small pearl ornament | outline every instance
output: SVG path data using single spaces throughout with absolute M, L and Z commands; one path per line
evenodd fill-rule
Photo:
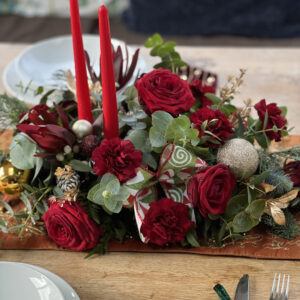
M 239 138 L 235 138 L 226 142 L 223 146 L 219 148 L 217 155 L 217 161 L 218 163 L 227 165 L 230 169 L 237 179 L 246 179 L 253 175 L 257 169 L 259 162 L 259 156 L 257 151 L 251 143 L 244 139 Z
M 81 140 L 86 136 L 91 135 L 93 131 L 93 127 L 91 123 L 89 121 L 85 120 L 81 119 L 83 120 L 78 120 L 73 124 L 72 129 L 72 130 L 75 134 L 78 139 Z

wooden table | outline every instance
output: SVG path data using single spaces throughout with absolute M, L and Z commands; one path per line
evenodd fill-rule
M 239 278 L 246 273 L 250 275 L 250 286 L 251 300 L 262 300 L 268 298 L 275 272 L 287 273 L 291 275 L 290 290 L 290 300 L 300 300 L 300 261 L 286 261 L 223 257 L 215 257 L 196 255 L 169 254 L 113 253 L 84 260 L 85 253 L 80 253 L 52 251 L 24 251 L 18 250 L 2 251 L 0 253 L 0 261 L 18 261 L 37 265 L 46 268 L 67 280 L 78 293 L 82 300 L 113 299 L 195 299 L 212 300 L 218 298 L 213 290 L 213 286 L 220 281 L 234 298 L 234 292 Z M 179 47 L 183 59 L 206 68 L 219 74 L 221 86 L 226 80 L 228 74 L 237 74 L 239 68 L 248 68 L 246 82 L 237 98 L 238 104 L 250 97 L 255 102 L 263 98 L 289 107 L 289 120 L 291 126 L 296 126 L 294 134 L 300 134 L 300 122 L 298 116 L 300 109 L 299 97 L 300 93 L 300 49 L 278 48 L 274 49 L 262 48 L 205 48 Z M 0 73 L 2 74 L 4 67 L 24 49 L 27 45 L 17 44 L 0 44 Z M 151 65 L 153 58 L 148 58 L 146 49 L 142 49 L 142 53 Z M 1 81 L 0 86 L 0 92 L 5 91 Z

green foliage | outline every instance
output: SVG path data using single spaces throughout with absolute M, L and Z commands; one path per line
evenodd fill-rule
M 230 199 L 227 205 L 224 217 L 227 220 L 231 220 L 236 215 L 242 211 L 248 206 L 248 202 L 247 195 L 245 194 L 238 194 Z
M 152 125 L 154 125 L 150 128 L 149 135 L 150 141 L 153 148 L 158 148 L 163 147 L 166 143 L 167 142 L 165 134 L 170 123 L 172 122 L 173 118 L 169 113 L 162 111 L 157 111 L 152 114 Z
M 188 117 L 184 115 L 179 116 L 179 117 L 172 120 L 167 129 L 165 135 L 167 140 L 176 144 L 185 146 L 187 143 L 196 138 L 197 138 L 199 133 L 198 130 L 191 128 L 191 123 Z
M 73 159 L 75 160 L 71 160 L 68 164 L 76 171 L 83 172 L 92 172 L 93 170 L 92 168 L 87 161 L 83 161 L 77 160 Z
M 186 235 L 186 239 L 187 243 L 193 247 L 198 247 L 200 246 L 196 230 L 195 229 L 191 229 Z
M 293 216 L 288 210 L 284 210 L 284 212 L 286 220 L 286 224 L 282 226 L 275 223 L 272 217 L 266 214 L 263 215 L 261 220 L 263 224 L 265 224 L 272 233 L 279 236 L 279 237 L 287 239 L 293 239 L 297 237 L 299 235 L 300 231 L 299 224 L 298 226 L 297 222 Z
M 270 171 L 265 171 L 259 174 L 254 176 L 254 177 L 250 182 L 249 184 L 252 185 L 254 185 L 264 182 L 266 178 L 270 175 Z
M 261 199 L 258 200 L 255 200 L 250 203 L 246 208 L 246 209 L 237 214 L 233 219 L 232 224 L 232 228 L 235 233 L 247 232 L 260 223 L 260 218 L 264 212 L 265 204 L 265 200 Z
M 144 129 L 147 127 L 147 123 L 146 123 L 149 118 L 142 108 L 136 101 L 132 101 L 127 99 L 128 103 L 128 108 L 130 111 L 128 114 L 121 116 L 120 121 L 120 126 L 121 128 L 125 126 L 125 125 L 129 126 L 132 130 L 140 129 Z
M 132 237 L 138 237 L 137 229 L 136 225 L 133 211 L 129 210 L 122 210 L 121 214 L 115 215 L 108 215 L 100 211 L 100 215 L 101 227 L 103 230 L 104 234 L 101 238 L 98 245 L 93 249 L 89 253 L 86 257 L 87 258 L 95 254 L 103 254 L 108 252 L 108 244 L 110 240 L 115 239 L 122 243 L 126 236 L 130 235 Z
M 212 93 L 206 93 L 205 96 L 206 97 L 209 99 L 216 105 L 220 104 L 222 101 L 219 97 Z
M 267 136 L 265 132 L 259 132 L 254 135 L 254 136 L 259 145 L 264 149 L 268 149 L 269 145 L 270 145 L 270 141 Z
M 29 169 L 33 169 L 37 164 L 40 170 L 40 162 L 41 158 L 35 156 L 38 148 L 36 143 L 33 141 L 26 135 L 22 133 L 18 133 L 14 138 L 10 146 L 10 156 L 12 164 L 17 168 L 23 170 Z
M 283 170 L 279 169 L 273 169 L 275 170 L 270 170 L 270 174 L 269 175 L 265 180 L 266 183 L 272 185 L 276 187 L 275 189 L 272 193 L 272 195 L 276 196 L 280 196 L 292 190 L 293 186 L 293 182 L 290 179 L 284 172 Z
M 19 115 L 20 115 L 25 112 L 28 111 L 28 108 L 24 102 L 17 99 L 18 98 L 10 97 L 6 94 L 1 94 L 0 97 L 0 128 L 3 129 L 13 129 L 19 122 Z
M 176 43 L 170 41 L 165 43 L 160 35 L 156 33 L 152 37 L 148 38 L 144 45 L 147 48 L 152 48 L 150 52 L 151 57 L 152 56 L 157 56 L 161 58 L 161 62 L 155 65 L 154 66 L 155 69 L 160 68 L 168 69 L 175 73 L 177 67 L 178 68 L 185 66 L 187 64 L 183 61 L 182 61 L 179 53 L 175 51 L 175 49 Z
M 127 189 L 121 186 L 119 180 L 113 174 L 107 173 L 102 177 L 101 182 L 95 185 L 89 190 L 87 198 L 94 203 L 103 207 L 109 214 L 114 213 L 119 213 L 122 209 L 123 203 L 127 200 L 130 195 Z
M 149 137 L 148 136 L 148 132 L 144 130 L 136 129 L 137 130 L 132 130 L 125 138 L 126 140 L 130 140 L 134 145 L 136 150 L 140 150 L 143 152 L 151 152 L 152 150 L 152 148 Z
M 47 211 L 48 207 L 46 200 L 54 187 L 50 186 L 43 186 L 40 182 L 38 187 L 32 186 L 25 184 L 23 186 L 25 190 L 20 194 L 20 200 L 24 203 L 26 208 L 26 212 L 18 212 L 15 216 L 16 218 L 25 219 L 18 227 L 20 229 L 19 233 L 19 237 L 21 237 L 23 232 L 26 228 L 29 221 L 36 225 L 36 221 L 40 220 L 41 216 Z
M 259 171 L 260 173 L 265 171 L 268 170 L 280 169 L 281 167 L 281 158 L 279 157 L 270 155 L 271 153 L 264 151 L 258 151 L 260 159 L 259 162 Z
M 86 210 L 89 216 L 98 224 L 100 224 L 100 211 L 101 207 L 98 205 L 90 201 L 84 201 L 80 203 Z
M 294 146 L 288 149 L 282 149 L 278 150 L 275 152 L 267 152 L 263 154 L 267 157 L 264 157 L 264 161 L 275 161 L 277 162 L 282 160 L 280 159 L 288 160 L 292 159 L 293 160 L 300 161 L 300 146 L 296 145 L 298 146 Z

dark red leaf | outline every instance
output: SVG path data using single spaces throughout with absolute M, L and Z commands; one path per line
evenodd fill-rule
M 70 129 L 69 126 L 69 121 L 68 116 L 65 112 L 60 106 L 55 103 L 54 102 L 54 106 L 61 120 L 63 127 L 69 130 Z

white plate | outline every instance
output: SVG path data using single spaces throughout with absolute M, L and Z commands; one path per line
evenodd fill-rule
M 29 104 L 33 104 L 34 105 L 39 104 L 39 101 L 42 96 L 43 95 L 35 96 L 34 93 L 38 88 L 32 82 L 22 79 L 17 72 L 15 66 L 15 61 L 13 61 L 5 68 L 3 75 L 3 82 L 7 93 Z M 56 96 L 58 98 L 61 93 L 60 91 L 56 91 L 48 97 L 55 101 Z M 24 87 L 20 88 L 20 83 Z M 46 88 L 44 93 L 48 92 Z
M 67 35 L 53 38 L 38 42 L 27 49 L 16 58 L 16 70 L 22 79 L 29 81 L 31 80 L 37 86 L 51 87 L 56 86 L 57 80 L 53 76 L 57 71 L 70 69 L 74 75 L 75 71 L 74 66 L 72 39 L 71 35 Z M 88 52 L 92 64 L 97 74 L 99 73 L 100 41 L 98 35 L 83 35 L 83 42 L 85 50 Z M 133 81 L 137 75 L 148 70 L 147 66 L 143 58 L 140 55 L 135 72 L 132 79 Z M 115 49 L 120 45 L 125 55 L 125 42 L 116 39 L 112 39 L 112 43 Z M 128 46 L 129 62 L 131 62 L 134 52 L 132 48 Z M 125 68 L 125 63 L 123 67 Z
M 25 265 L 19 263 L 5 262 L 0 262 L 0 299 L 11 300 L 25 299 L 36 300 L 65 300 L 60 290 L 48 277 L 41 273 Z
M 38 271 L 46 276 L 55 283 L 62 293 L 64 297 L 64 300 L 80 300 L 79 296 L 77 294 L 73 288 L 64 280 L 60 277 L 53 273 L 47 270 L 37 266 L 26 264 L 22 264 L 25 266 L 27 266 L 33 269 Z
M 38 86 L 43 86 L 46 91 L 55 87 L 66 89 L 65 81 L 59 80 L 53 76 L 57 71 L 61 70 L 65 71 L 69 69 L 75 74 L 73 56 L 72 39 L 71 35 L 52 38 L 39 42 L 26 49 L 13 61 L 7 66 L 3 74 L 3 80 L 6 91 L 10 94 L 28 103 L 34 104 L 38 104 L 40 97 L 34 97 L 34 92 Z M 89 52 L 91 62 L 97 74 L 99 73 L 100 44 L 98 35 L 83 35 L 84 48 Z M 150 71 L 144 59 L 139 55 L 137 66 L 131 80 L 128 82 L 127 86 L 133 84 L 135 77 L 139 74 Z M 123 50 L 126 44 L 123 41 L 112 39 L 112 43 L 116 49 L 119 44 Z M 21 82 L 25 88 L 30 82 L 30 88 L 25 94 L 18 86 Z M 134 50 L 128 46 L 129 62 L 131 61 Z

